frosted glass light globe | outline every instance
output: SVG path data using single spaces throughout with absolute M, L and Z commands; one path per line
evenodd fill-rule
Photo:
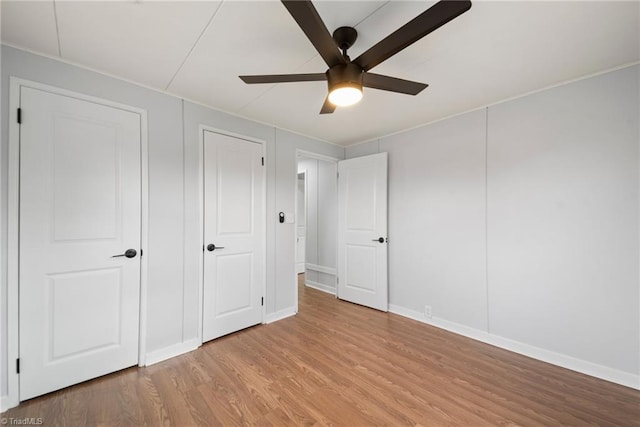
M 358 102 L 362 99 L 362 91 L 357 88 L 349 86 L 345 86 L 334 89 L 330 94 L 328 98 L 331 103 L 337 106 L 349 106 L 354 104 Z

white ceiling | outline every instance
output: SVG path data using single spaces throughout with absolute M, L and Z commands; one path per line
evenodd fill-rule
M 640 2 L 601 1 L 474 1 L 472 9 L 375 68 L 373 72 L 427 83 L 431 86 L 415 97 L 365 88 L 364 99 L 354 107 L 338 108 L 334 114 L 318 115 L 326 94 L 326 82 L 311 82 L 274 85 L 245 85 L 237 75 L 324 72 L 327 67 L 279 1 L 61 1 L 1 1 L 1 35 L 3 43 L 52 56 L 161 90 L 225 111 L 344 146 L 402 130 L 580 77 L 640 61 Z M 428 1 L 315 1 L 315 5 L 330 31 L 342 25 L 355 26 L 360 36 L 348 54 L 353 58 L 435 3 Z

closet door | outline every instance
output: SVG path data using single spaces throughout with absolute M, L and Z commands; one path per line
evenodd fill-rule
M 262 145 L 257 143 L 205 130 L 204 139 L 204 271 L 203 341 L 208 341 L 262 322 L 263 289 L 265 276 L 264 209 L 264 168 L 262 164 Z
M 141 219 L 141 118 L 137 113 L 27 87 L 21 87 L 20 162 L 19 292 L 20 308 L 20 399 L 24 400 L 137 364 L 139 325 Z

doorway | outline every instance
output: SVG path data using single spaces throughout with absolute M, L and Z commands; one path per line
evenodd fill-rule
M 301 180 L 296 180 L 296 208 L 300 207 L 300 198 L 304 196 L 304 216 L 297 214 L 297 225 L 305 225 L 304 273 L 297 272 L 296 296 L 301 285 L 329 293 L 344 300 L 384 311 L 388 310 L 387 244 L 387 152 L 340 161 L 313 154 L 297 151 L 297 171 L 299 179 L 304 173 L 304 194 L 301 190 Z M 296 236 L 296 245 L 300 240 Z
M 337 264 L 338 208 L 337 159 L 322 156 L 307 152 L 297 151 L 296 207 L 296 270 L 298 286 L 307 286 L 336 296 L 337 289 Z

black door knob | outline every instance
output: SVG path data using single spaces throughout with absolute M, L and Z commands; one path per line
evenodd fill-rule
M 379 239 L 373 239 L 371 240 L 375 242 L 376 241 L 380 243 L 384 243 L 385 241 L 386 240 L 382 237 L 377 238 Z
M 133 258 L 137 255 L 137 251 L 134 249 L 127 249 L 124 254 L 125 257 L 129 258 Z
M 123 254 L 115 255 L 111 257 L 122 257 L 133 258 L 137 255 L 137 251 L 134 249 L 127 249 Z
M 216 246 L 216 245 L 211 243 L 207 245 L 207 250 L 209 251 L 213 251 L 217 249 L 224 249 L 224 247 Z

